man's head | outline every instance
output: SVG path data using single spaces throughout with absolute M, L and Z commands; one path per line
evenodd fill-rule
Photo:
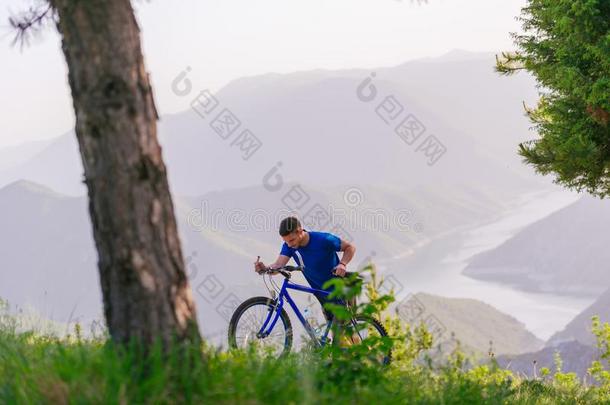
M 279 229 L 279 234 L 289 247 L 294 248 L 298 247 L 303 239 L 305 234 L 299 221 L 296 217 L 287 217 L 281 221 Z

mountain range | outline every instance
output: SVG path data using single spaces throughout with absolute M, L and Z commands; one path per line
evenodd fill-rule
M 516 151 L 519 142 L 532 138 L 522 104 L 536 101 L 536 86 L 531 76 L 499 77 L 493 70 L 494 54 L 454 52 L 442 57 L 417 60 L 387 68 L 328 71 L 324 70 L 256 76 L 235 80 L 213 95 L 199 88 L 184 97 L 186 111 L 160 117 L 159 130 L 190 280 L 196 297 L 203 335 L 220 337 L 225 333 L 227 317 L 237 303 L 251 295 L 269 294 L 251 268 L 257 255 L 271 262 L 280 250 L 276 224 L 287 213 L 299 214 L 308 228 L 332 231 L 357 242 L 358 264 L 372 251 L 377 259 L 398 256 L 454 229 L 493 220 L 526 193 L 554 189 L 550 182 L 522 165 Z M 63 322 L 99 318 L 101 311 L 95 252 L 87 209 L 82 167 L 74 134 L 70 132 L 50 141 L 0 150 L 0 157 L 7 157 L 0 166 L 0 267 L 0 296 L 18 305 L 33 305 L 50 318 Z M 461 331 L 464 340 L 481 350 L 492 339 L 505 354 L 537 349 L 541 343 L 514 319 L 476 301 L 447 301 L 422 295 L 428 306 L 436 308 L 450 328 Z M 460 318 L 454 308 L 473 314 L 482 314 L 479 319 Z M 228 116 L 240 124 L 232 127 L 222 123 Z M 484 328 L 474 331 L 477 320 Z
M 545 186 L 549 183 L 521 164 L 516 152 L 518 142 L 534 137 L 528 135 L 529 124 L 523 113 L 522 102 L 533 103 L 537 97 L 534 82 L 527 74 L 504 79 L 493 71 L 494 55 L 486 53 L 453 52 L 443 57 L 415 60 L 393 67 L 368 70 L 308 71 L 289 74 L 271 74 L 237 79 L 214 94 L 215 108 L 208 114 L 202 111 L 200 88 L 184 96 L 185 106 L 196 106 L 181 113 L 162 116 L 159 123 L 159 135 L 174 194 L 199 195 L 211 191 L 260 185 L 263 178 L 278 162 L 282 162 L 281 175 L 289 181 L 321 185 L 368 184 L 399 186 L 407 188 L 435 183 L 477 185 L 478 189 L 505 190 L 510 193 Z M 45 185 L 66 195 L 84 195 L 83 172 L 74 133 L 69 132 L 53 140 L 28 159 L 0 166 L 0 186 L 24 179 Z M 215 132 L 222 129 L 215 118 L 229 112 L 241 123 L 232 134 Z M 246 130 L 260 142 L 259 148 L 251 154 L 241 150 L 245 147 L 238 138 Z M 373 88 L 375 97 L 365 94 Z M 11 155 L 21 152 L 12 148 Z
M 610 220 L 610 205 L 607 201 L 584 195 L 580 200 L 526 227 L 506 242 L 491 251 L 484 252 L 472 258 L 463 273 L 474 278 L 507 283 L 525 290 L 589 296 L 597 297 L 610 286 L 610 273 L 607 268 L 610 261 L 610 250 L 606 248 L 610 243 L 610 237 L 605 226 Z

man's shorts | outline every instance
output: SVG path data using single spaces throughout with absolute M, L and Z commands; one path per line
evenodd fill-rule
M 323 294 L 314 294 L 320 303 L 322 307 L 323 312 L 327 322 L 331 320 L 333 316 L 332 312 L 323 307 L 326 302 L 330 302 L 341 305 L 346 305 L 345 301 L 340 300 L 336 299 L 328 299 L 328 296 L 324 296 Z M 355 297 L 346 302 L 352 307 L 356 305 L 356 297 Z M 346 272 L 345 278 L 354 273 L 352 272 Z
M 332 312 L 325 308 L 324 305 L 326 302 L 330 302 L 342 305 L 346 305 L 344 301 L 339 301 L 334 299 L 330 299 L 330 301 L 328 298 L 318 294 L 314 294 L 320 303 L 321 306 L 326 320 L 329 321 L 333 318 L 333 316 Z M 348 301 L 348 304 L 352 307 L 356 305 L 356 298 L 354 297 Z

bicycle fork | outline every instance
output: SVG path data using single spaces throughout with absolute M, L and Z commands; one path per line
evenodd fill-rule
M 274 306 L 269 307 L 267 316 L 257 335 L 257 338 L 265 338 L 270 335 L 278 320 L 280 318 L 285 300 L 290 305 L 299 320 L 303 325 L 306 331 L 310 337 L 319 347 L 323 346 L 326 342 L 329 330 L 332 325 L 332 320 L 328 324 L 322 339 L 319 339 L 312 328 L 307 321 L 302 315 L 298 309 L 297 305 L 289 295 L 285 293 L 285 287 L 284 285 L 278 297 L 278 299 L 274 300 Z

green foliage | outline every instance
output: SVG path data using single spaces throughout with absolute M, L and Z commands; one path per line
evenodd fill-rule
M 403 352 L 388 366 L 370 361 L 368 342 L 342 350 L 313 351 L 307 350 L 277 359 L 254 350 L 228 352 L 205 345 L 163 354 L 159 346 L 143 361 L 139 358 L 141 351 L 136 347 L 116 347 L 106 338 L 84 337 L 79 324 L 67 338 L 11 330 L 10 316 L 5 313 L 0 328 L 0 403 L 14 404 L 29 403 L 124 403 L 315 404 L 322 403 L 345 404 L 374 403 L 401 404 L 406 403 L 431 404 L 589 404 L 610 402 L 610 375 L 605 366 L 610 354 L 610 326 L 593 319 L 593 332 L 597 338 L 602 358 L 591 366 L 590 373 L 598 378 L 598 384 L 592 386 L 581 383 L 573 373 L 564 373 L 561 358 L 557 354 L 555 370 L 543 369 L 539 378 L 523 379 L 499 367 L 495 361 L 473 366 L 458 345 L 439 367 L 421 361 L 422 357 L 432 346 L 432 338 L 422 325 L 413 329 L 386 313 L 378 314 L 389 328 L 394 352 L 399 346 Z M 374 282 L 371 298 L 374 306 L 380 296 Z M 365 304 L 356 308 L 367 309 Z
M 359 273 L 351 273 L 348 277 L 340 278 L 334 278 L 326 282 L 323 288 L 327 289 L 332 288 L 332 291 L 328 298 L 332 300 L 338 299 L 343 301 L 350 302 L 362 295 L 364 283 L 362 277 L 368 273 L 372 273 L 372 283 L 367 283 L 367 300 L 352 306 L 351 304 L 348 310 L 342 305 L 330 303 L 326 303 L 325 307 L 332 312 L 334 316 L 341 320 L 347 320 L 357 315 L 372 316 L 379 316 L 388 306 L 394 299 L 393 294 L 380 295 L 371 284 L 375 282 L 376 273 L 373 266 L 369 265 Z
M 0 403 L 221 403 L 277 404 L 326 403 L 346 404 L 365 403 L 500 403 L 510 399 L 510 391 L 505 389 L 506 381 L 498 384 L 498 377 L 488 368 L 467 373 L 449 368 L 437 374 L 423 367 L 405 371 L 395 367 L 364 367 L 357 362 L 334 364 L 324 357 L 307 353 L 295 354 L 278 359 L 246 351 L 223 352 L 204 346 L 202 359 L 186 368 L 178 355 L 172 355 L 165 361 L 158 351 L 151 356 L 146 373 L 134 366 L 134 349 L 122 350 L 105 343 L 86 340 L 77 343 L 30 335 L 18 335 L 2 333 L 0 337 Z
M 360 274 L 353 273 L 347 277 L 330 279 L 324 286 L 325 289 L 332 288 L 332 293 L 328 296 L 329 300 L 337 300 L 351 304 L 346 306 L 330 302 L 324 305 L 334 316 L 338 322 L 334 322 L 333 335 L 333 344 L 325 346 L 322 351 L 322 357 L 326 360 L 335 379 L 343 384 L 351 384 L 379 378 L 380 367 L 389 361 L 391 351 L 398 337 L 381 336 L 372 324 L 394 299 L 391 295 L 378 295 L 358 304 L 357 299 L 363 293 L 363 282 L 362 275 L 372 269 L 368 268 L 363 270 Z M 353 324 L 352 319 L 361 321 Z
M 607 322 L 602 325 L 598 316 L 594 316 L 592 319 L 592 331 L 596 338 L 598 348 L 600 352 L 600 359 L 593 362 L 588 371 L 589 373 L 599 385 L 598 398 L 607 402 L 610 402 L 610 372 L 606 368 L 610 355 L 610 326 Z
M 422 358 L 433 346 L 433 335 L 429 332 L 424 324 L 412 325 L 404 323 L 397 315 L 389 315 L 386 311 L 390 303 L 395 301 L 393 289 L 389 294 L 384 295 L 380 293 L 385 279 L 378 277 L 377 270 L 374 264 L 370 263 L 361 271 L 370 273 L 370 282 L 365 285 L 365 293 L 366 299 L 370 302 L 375 302 L 379 303 L 375 316 L 381 321 L 388 333 L 392 338 L 392 357 L 395 362 L 410 367 L 414 365 L 415 361 Z
M 555 173 L 557 183 L 579 191 L 585 190 L 602 198 L 610 194 L 610 5 L 607 0 L 528 0 L 527 6 L 522 9 L 521 21 L 525 33 L 521 35 L 512 34 L 519 51 L 511 53 L 505 52 L 497 61 L 496 71 L 507 75 L 523 69 L 532 73 L 540 85 L 540 99 L 536 108 L 526 108 L 526 112 L 539 135 L 539 139 L 521 144 L 519 152 L 526 162 L 533 165 L 542 174 Z

